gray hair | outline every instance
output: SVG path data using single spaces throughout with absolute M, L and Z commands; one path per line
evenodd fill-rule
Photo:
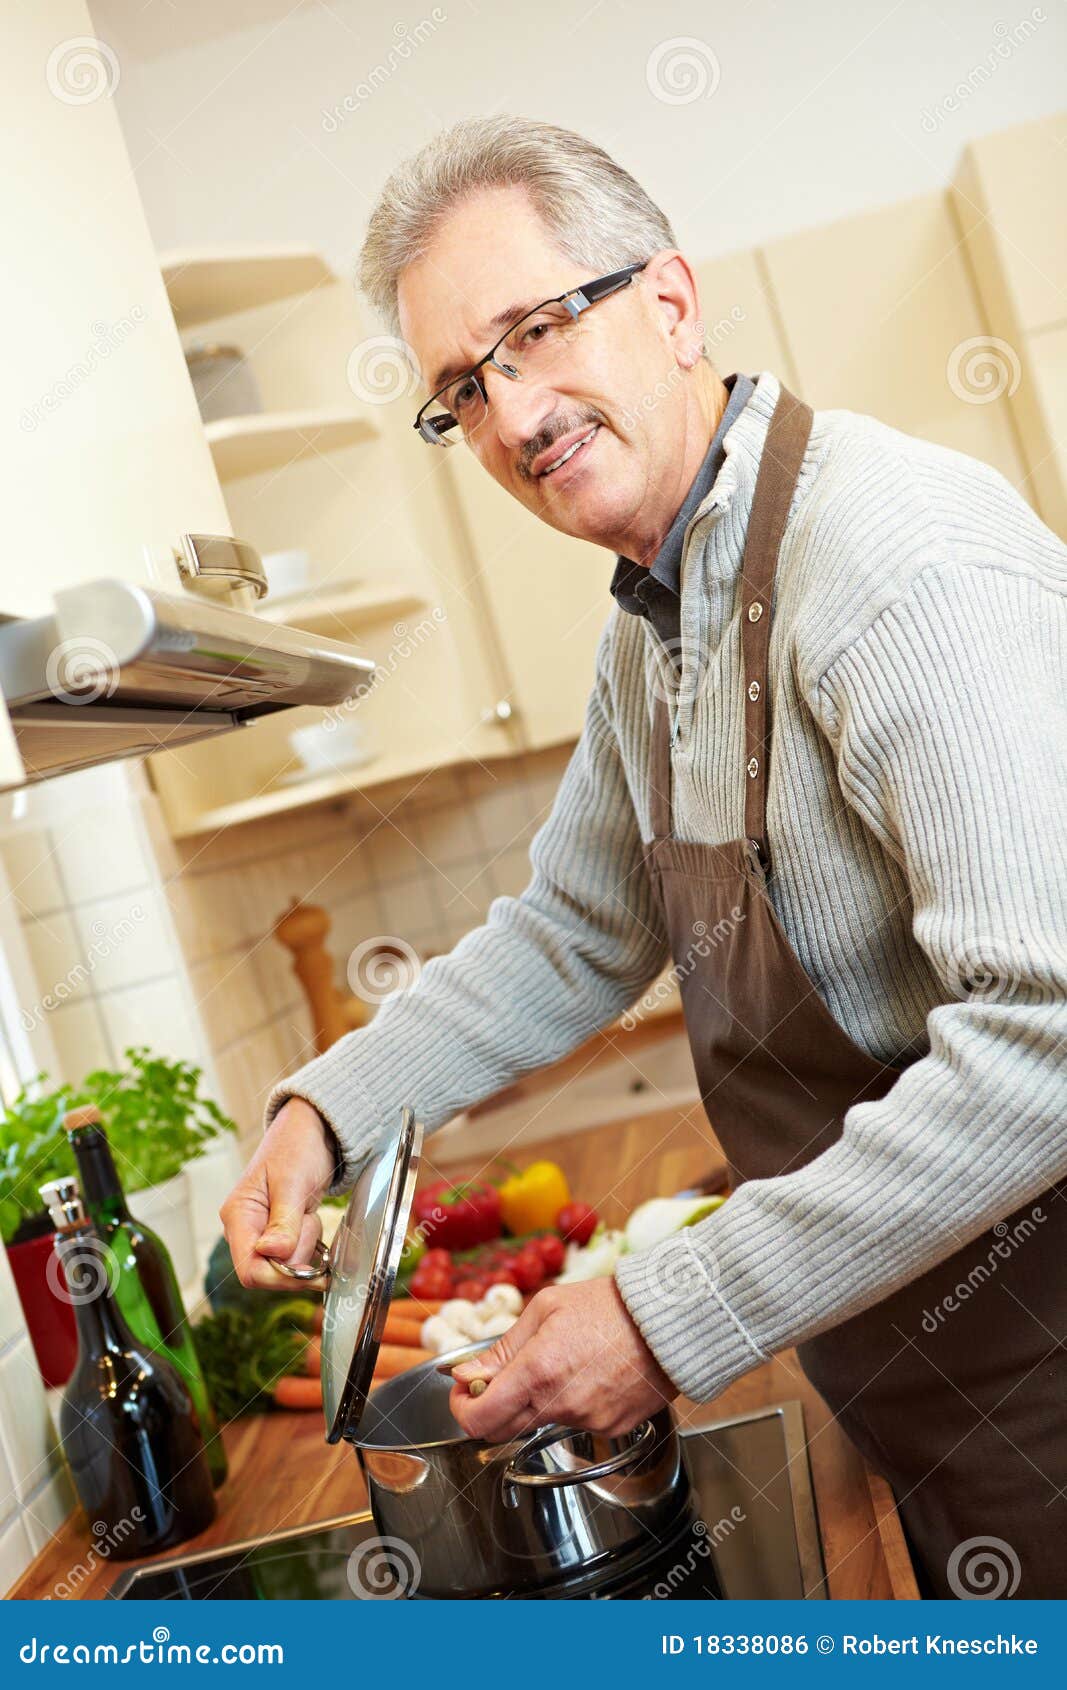
M 677 244 L 670 222 L 639 184 L 602 149 L 574 131 L 504 115 L 466 119 L 441 133 L 391 174 L 373 211 L 360 256 L 358 281 L 377 312 L 398 336 L 397 287 L 402 270 L 425 253 L 441 220 L 462 200 L 486 188 L 524 186 L 559 252 L 596 273 L 609 273 Z

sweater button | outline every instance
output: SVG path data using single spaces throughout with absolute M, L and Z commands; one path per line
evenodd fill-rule
M 759 766 L 757 757 L 751 757 L 747 765 L 747 772 L 750 778 L 755 778 L 758 773 Z

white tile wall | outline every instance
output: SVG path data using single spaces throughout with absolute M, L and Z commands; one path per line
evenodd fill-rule
M 164 875 L 149 844 L 142 810 L 149 794 L 141 770 L 111 767 L 55 781 L 21 796 L 17 805 L 0 797 L 0 885 L 6 875 L 6 927 L 17 924 L 12 944 L 22 939 L 32 975 L 33 1001 L 18 1005 L 33 1020 L 27 1036 L 37 1065 L 58 1081 L 78 1082 L 92 1067 L 121 1065 L 124 1046 L 144 1042 L 160 1053 L 194 1060 L 206 1068 L 212 1089 L 210 1048 L 204 1034 L 164 888 Z M 75 1506 L 75 1498 L 4 1251 L 0 1247 L 0 1593 L 7 1590 Z M 201 1177 L 194 1214 L 198 1244 L 210 1244 L 217 1235 L 216 1190 L 226 1172 Z
M 73 1488 L 59 1448 L 43 1385 L 23 1322 L 22 1313 L 5 1251 L 0 1248 L 0 1594 L 5 1593 L 58 1528 L 74 1504 Z

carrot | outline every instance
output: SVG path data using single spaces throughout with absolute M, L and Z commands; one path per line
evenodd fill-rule
M 411 1318 L 423 1319 L 432 1314 L 439 1313 L 444 1304 L 442 1299 L 416 1299 L 407 1294 L 393 1299 L 390 1308 Z
M 289 1375 L 285 1375 L 276 1382 L 272 1393 L 275 1401 L 281 1409 L 322 1409 L 323 1399 L 321 1379 Z
M 375 1375 L 384 1379 L 392 1377 L 429 1359 L 432 1353 L 428 1350 L 402 1345 L 384 1343 L 380 1346 L 375 1366 Z
M 423 1321 L 406 1315 L 401 1315 L 391 1308 L 387 1314 L 383 1334 L 383 1340 L 389 1343 L 419 1347 L 421 1343 L 421 1330 Z

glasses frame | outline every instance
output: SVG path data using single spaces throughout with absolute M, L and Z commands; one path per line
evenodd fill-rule
M 626 287 L 647 264 L 648 260 L 635 263 L 615 272 L 600 277 L 541 302 L 511 324 L 487 353 L 468 369 L 453 376 L 428 398 L 420 408 L 413 425 L 422 438 L 435 446 L 448 447 L 455 443 L 445 437 L 448 431 L 459 426 L 459 420 L 450 414 L 437 418 L 427 418 L 425 412 L 447 391 L 460 382 L 473 378 L 488 409 L 489 399 L 485 383 L 479 372 L 489 364 L 511 380 L 522 380 L 521 371 L 512 364 L 500 361 L 496 355 L 499 348 L 520 325 L 550 304 L 562 304 L 575 322 L 584 311 Z

